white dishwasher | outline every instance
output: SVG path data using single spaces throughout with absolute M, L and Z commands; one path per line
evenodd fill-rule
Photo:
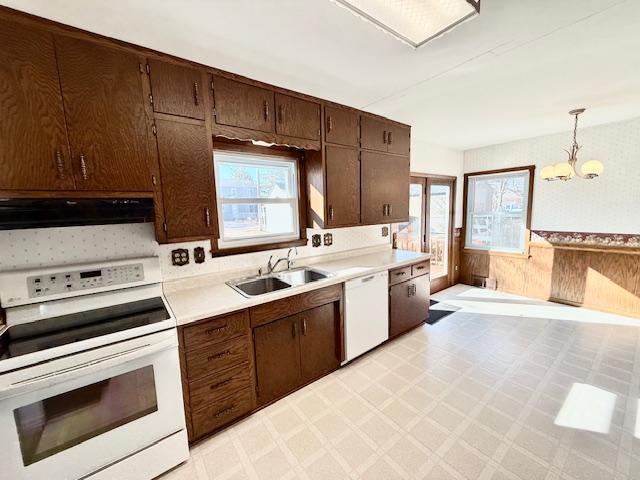
M 346 309 L 345 314 L 345 363 L 372 349 L 389 338 L 388 303 L 389 299 L 388 290 L 388 271 L 378 273 L 364 276 L 345 282 Z

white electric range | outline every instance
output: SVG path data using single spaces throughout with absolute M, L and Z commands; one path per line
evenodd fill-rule
M 184 416 L 175 319 L 163 295 L 158 258 L 150 257 L 42 269 L 0 272 L 0 301 L 5 313 L 5 324 L 0 335 L 0 444 L 3 448 L 0 464 L 0 478 L 39 480 L 44 479 L 98 479 L 149 480 L 189 458 Z

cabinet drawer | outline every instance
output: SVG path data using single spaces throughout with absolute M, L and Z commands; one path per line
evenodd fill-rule
M 235 337 L 247 334 L 248 332 L 249 321 L 248 312 L 246 310 L 236 313 L 184 328 L 184 348 L 186 352 L 201 348 L 207 345 L 218 343 Z
M 414 277 L 422 275 L 429 273 L 430 269 L 430 261 L 426 261 L 415 264 L 411 266 L 412 270 L 412 277 Z
M 410 279 L 412 275 L 412 266 L 408 266 L 400 268 L 394 269 L 389 271 L 389 285 L 393 285 Z
M 242 364 L 238 366 L 213 375 L 204 377 L 189 384 L 190 400 L 190 405 L 192 410 L 198 410 L 208 405 L 219 401 L 242 389 L 250 387 L 250 368 L 249 364 Z
M 242 336 L 225 342 L 213 345 L 186 353 L 186 359 L 187 375 L 190 381 L 210 374 L 248 361 L 248 341 L 246 336 Z
M 192 418 L 194 437 L 198 438 L 224 425 L 253 409 L 251 390 L 247 388 L 229 397 L 217 401 L 202 409 L 192 413 Z

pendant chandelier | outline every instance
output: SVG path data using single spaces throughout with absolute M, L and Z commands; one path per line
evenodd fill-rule
M 581 108 L 569 111 L 569 114 L 575 117 L 573 136 L 573 143 L 570 150 L 565 150 L 569 156 L 568 161 L 553 165 L 545 166 L 542 170 L 541 175 L 543 179 L 549 181 L 560 180 L 567 181 L 571 179 L 575 176 L 585 179 L 592 179 L 597 177 L 602 174 L 604 168 L 601 162 L 597 160 L 591 160 L 584 163 L 578 171 L 577 166 L 577 153 L 581 147 L 577 142 L 576 138 L 578 123 L 578 116 L 584 112 L 585 108 Z

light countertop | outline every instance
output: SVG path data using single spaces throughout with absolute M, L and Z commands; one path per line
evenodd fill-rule
M 250 298 L 246 298 L 227 285 L 221 276 L 202 276 L 163 284 L 165 295 L 179 325 L 184 325 L 199 320 L 239 310 L 343 282 L 361 276 L 408 265 L 431 257 L 430 254 L 398 250 L 386 249 L 378 252 L 359 254 L 334 260 L 307 262 L 311 267 L 333 274 L 328 278 L 300 286 L 293 287 Z M 302 261 L 295 266 L 304 265 Z

